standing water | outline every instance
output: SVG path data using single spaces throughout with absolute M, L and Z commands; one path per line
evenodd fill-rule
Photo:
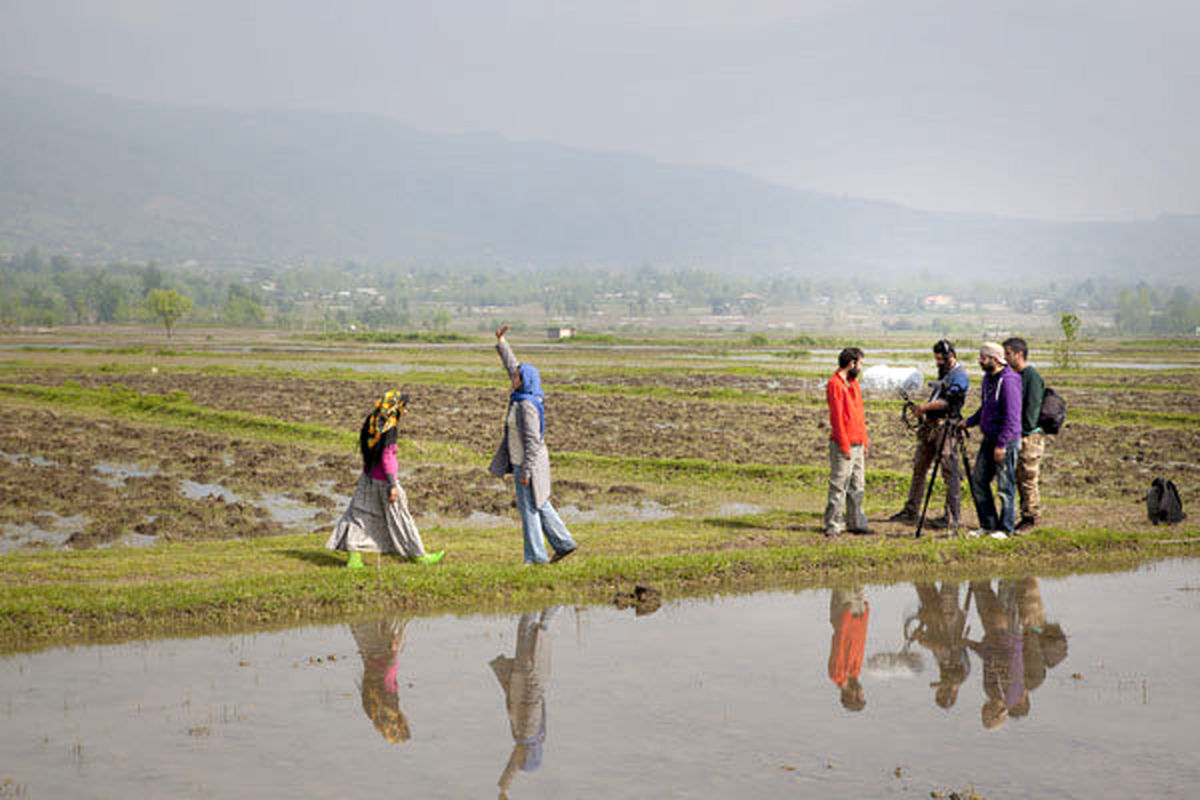
M 515 616 L 408 618 L 399 614 L 284 632 L 66 648 L 0 658 L 0 785 L 29 797 L 492 797 L 928 797 L 972 790 L 982 797 L 1184 797 L 1200 784 L 1194 737 L 1199 721 L 1200 561 L 1172 561 L 1118 574 L 776 592 L 672 603 L 642 615 L 606 607 L 553 607 Z

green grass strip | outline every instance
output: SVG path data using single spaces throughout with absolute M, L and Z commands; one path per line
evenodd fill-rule
M 1002 541 L 970 539 L 840 539 L 829 542 L 820 537 L 784 545 L 689 551 L 685 540 L 670 537 L 654 554 L 586 550 L 597 530 L 581 525 L 583 553 L 555 567 L 522 569 L 516 531 L 491 550 L 473 555 L 455 548 L 459 538 L 478 537 L 477 531 L 430 530 L 452 553 L 444 562 L 432 568 L 388 559 L 357 572 L 342 568 L 342 556 L 324 551 L 317 536 L 292 536 L 250 540 L 159 545 L 151 548 L 21 553 L 0 556 L 0 652 L 13 652 L 69 642 L 111 640 L 150 635 L 182 635 L 327 621 L 365 613 L 506 610 L 550 602 L 603 602 L 638 583 L 659 587 L 668 597 L 780 585 L 829 585 L 844 581 L 893 581 L 966 572 L 976 575 L 1131 565 L 1148 559 L 1193 554 L 1200 537 L 1182 540 L 1183 530 L 1164 534 L 1045 530 L 1036 535 Z M 654 525 L 641 525 L 641 538 L 657 541 Z

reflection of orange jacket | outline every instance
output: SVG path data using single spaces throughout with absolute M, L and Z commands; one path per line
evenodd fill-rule
M 850 453 L 851 445 L 868 443 L 862 394 L 858 381 L 848 381 L 836 371 L 827 383 L 827 399 L 830 415 L 831 438 L 839 447 L 843 453 Z
M 859 616 L 854 616 L 848 606 L 837 622 L 831 644 L 831 648 L 828 666 L 829 677 L 839 687 L 844 685 L 848 677 L 858 677 L 862 667 L 870 605 L 864 604 L 863 613 Z

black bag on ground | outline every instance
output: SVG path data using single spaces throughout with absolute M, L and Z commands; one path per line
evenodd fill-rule
M 1147 511 L 1150 522 L 1154 524 L 1174 524 L 1183 520 L 1186 516 L 1183 510 L 1180 496 L 1176 486 L 1171 480 L 1159 477 L 1154 479 L 1150 488 L 1147 493 Z
M 1042 406 L 1038 421 L 1038 427 L 1045 433 L 1051 435 L 1057 435 L 1064 424 L 1067 410 L 1065 400 L 1050 387 L 1045 387 Z

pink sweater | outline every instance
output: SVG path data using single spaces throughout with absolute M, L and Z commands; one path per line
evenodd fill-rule
M 380 462 L 373 466 L 367 474 L 373 479 L 393 483 L 397 483 L 398 469 L 397 445 L 394 443 L 385 445 Z

